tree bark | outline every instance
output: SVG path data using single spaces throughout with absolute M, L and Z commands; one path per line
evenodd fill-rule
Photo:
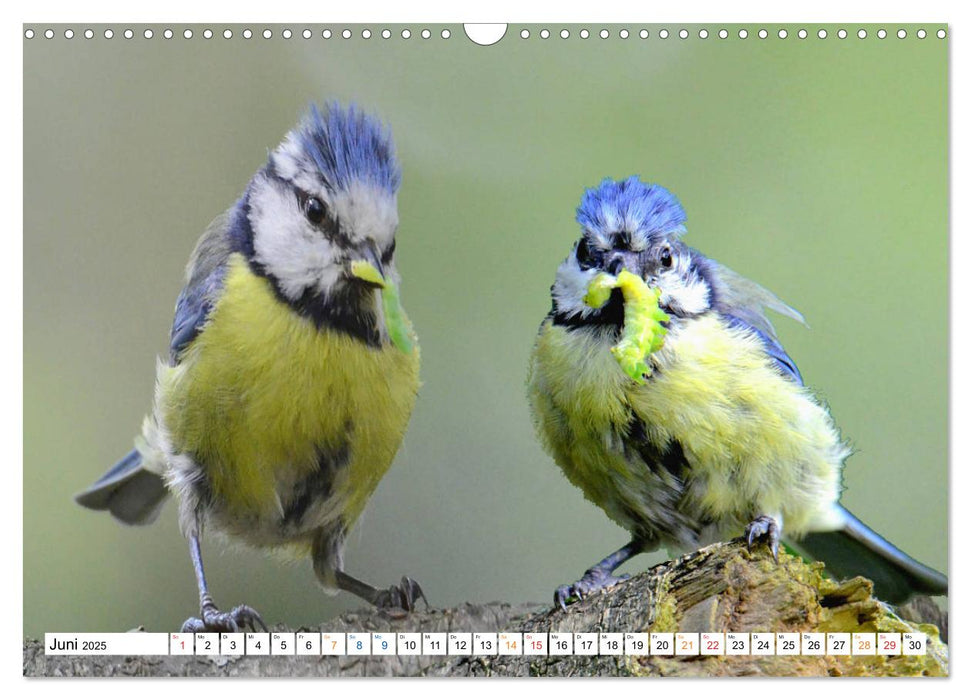
M 348 613 L 319 627 L 323 632 L 532 632 L 926 632 L 928 652 L 922 656 L 510 656 L 379 656 L 117 657 L 45 656 L 41 642 L 25 641 L 23 671 L 25 676 L 191 676 L 202 677 L 379 676 L 823 676 L 947 676 L 949 651 L 938 630 L 946 628 L 946 615 L 931 601 L 906 607 L 909 614 L 922 616 L 922 622 L 909 622 L 872 596 L 872 583 L 859 577 L 840 583 L 823 577 L 821 563 L 808 564 L 781 551 L 778 564 L 761 548 L 751 553 L 739 540 L 710 546 L 658 566 L 625 582 L 570 606 L 565 612 L 545 604 L 467 603 L 453 609 L 419 611 L 411 614 L 376 611 Z

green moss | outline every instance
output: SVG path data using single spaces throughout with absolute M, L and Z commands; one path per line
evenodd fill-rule
M 682 622 L 697 616 L 698 606 L 717 603 L 715 619 L 724 621 L 724 629 L 712 631 L 768 632 L 921 632 L 927 635 L 927 654 L 920 656 L 806 656 L 633 657 L 627 660 L 624 670 L 632 675 L 723 676 L 754 675 L 789 676 L 946 676 L 948 672 L 948 649 L 935 625 L 910 622 L 899 617 L 890 606 L 872 597 L 873 583 L 861 577 L 839 582 L 826 577 L 821 563 L 803 561 L 800 557 L 781 552 L 779 562 L 739 545 L 716 545 L 703 551 L 705 556 L 690 555 L 657 571 L 651 582 L 655 602 L 649 632 L 679 632 Z
M 669 582 L 666 578 L 657 589 L 653 623 L 650 627 L 649 632 L 677 632 L 679 628 L 680 614 L 677 597 L 669 589 Z

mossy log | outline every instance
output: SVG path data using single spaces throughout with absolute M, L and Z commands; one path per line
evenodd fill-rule
M 908 608 L 937 623 L 908 621 L 885 604 L 872 597 L 872 584 L 861 577 L 838 583 L 823 576 L 821 564 L 808 564 L 781 551 L 778 564 L 762 549 L 750 553 L 740 541 L 713 545 L 657 566 L 625 582 L 570 606 L 565 612 L 546 604 L 465 604 L 456 608 L 395 614 L 378 611 L 348 613 L 319 627 L 320 631 L 452 632 L 680 632 L 926 632 L 928 650 L 924 656 L 565 656 L 534 657 L 512 656 L 178 657 L 45 657 L 41 642 L 24 642 L 24 676 L 196 676 L 200 677 L 421 676 L 947 676 L 949 651 L 939 635 L 947 620 L 935 605 Z

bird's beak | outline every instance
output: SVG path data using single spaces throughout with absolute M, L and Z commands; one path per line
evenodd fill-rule
M 367 245 L 362 248 L 359 256 L 349 260 L 348 267 L 349 276 L 355 280 L 372 287 L 382 288 L 386 286 L 383 266 L 376 250 L 373 246 Z
M 615 276 L 625 269 L 636 276 L 641 277 L 643 272 L 639 254 L 635 252 L 622 250 L 609 253 L 605 261 L 604 270 L 610 274 Z

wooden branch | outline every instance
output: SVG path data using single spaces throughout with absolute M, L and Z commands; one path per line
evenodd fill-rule
M 947 676 L 949 652 L 938 631 L 946 626 L 946 616 L 931 602 L 930 607 L 908 606 L 907 611 L 931 616 L 938 625 L 905 621 L 872 595 L 872 584 L 859 577 L 840 583 L 823 578 L 821 564 L 808 564 L 783 552 L 777 565 L 765 551 L 750 553 L 740 541 L 713 545 L 653 568 L 620 585 L 570 606 L 566 612 L 542 604 L 465 604 L 456 608 L 395 615 L 378 611 L 349 613 L 320 626 L 320 631 L 451 632 L 678 632 L 732 631 L 745 632 L 926 632 L 929 648 L 925 656 L 636 656 L 462 657 L 451 656 L 289 657 L 46 657 L 39 641 L 24 642 L 24 676 L 197 676 L 201 677 L 378 676 L 821 676 Z

